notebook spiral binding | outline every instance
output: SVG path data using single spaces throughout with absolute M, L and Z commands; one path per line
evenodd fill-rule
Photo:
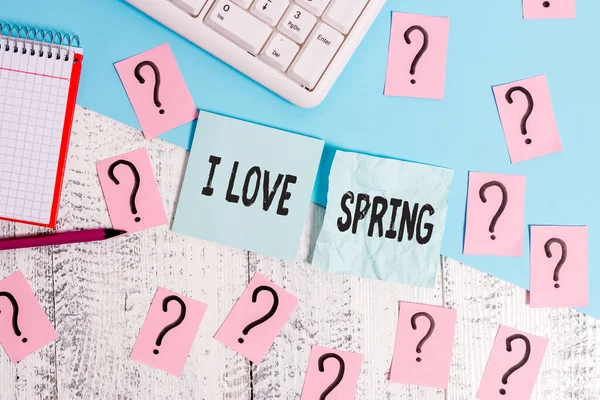
M 35 56 L 51 58 L 55 57 L 58 61 L 62 58 L 66 61 L 70 61 L 70 49 L 74 47 L 80 48 L 80 38 L 76 35 L 72 36 L 58 32 L 17 25 L 0 22 L 0 51 L 29 54 L 31 56 Z M 73 62 L 77 62 L 76 58 Z

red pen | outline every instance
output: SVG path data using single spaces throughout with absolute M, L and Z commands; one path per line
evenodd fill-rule
M 91 230 L 86 230 L 58 233 L 43 235 L 30 236 L 0 239 L 0 250 L 7 250 L 45 246 L 57 245 L 88 242 L 105 240 L 117 236 L 127 233 L 127 231 L 111 229 L 95 229 Z

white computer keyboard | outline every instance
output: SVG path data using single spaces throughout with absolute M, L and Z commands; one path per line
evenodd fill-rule
M 124 0 L 134 6 L 284 98 L 300 107 L 313 107 L 319 104 L 325 97 L 384 5 L 386 0 Z

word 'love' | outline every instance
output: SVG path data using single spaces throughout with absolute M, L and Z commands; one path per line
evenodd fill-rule
M 291 194 L 288 190 L 288 185 L 297 183 L 297 177 L 293 175 L 279 173 L 271 187 L 271 173 L 267 170 L 262 170 L 257 166 L 253 166 L 247 171 L 241 193 L 242 202 L 244 206 L 249 207 L 253 205 L 257 199 L 259 195 L 262 179 L 263 210 L 268 211 L 279 191 L 279 199 L 277 207 L 276 214 L 284 216 L 288 214 L 289 210 L 285 206 L 285 201 L 291 198 Z M 226 193 L 225 200 L 231 203 L 238 203 L 240 199 L 240 195 L 234 193 L 236 178 L 239 166 L 239 161 L 235 161 L 232 166 L 229 179 L 228 187 Z M 209 160 L 211 167 L 206 185 L 202 190 L 202 194 L 206 196 L 212 196 L 214 192 L 212 185 L 213 178 L 217 167 L 221 162 L 221 157 L 210 155 Z M 280 192 L 279 186 L 283 186 Z

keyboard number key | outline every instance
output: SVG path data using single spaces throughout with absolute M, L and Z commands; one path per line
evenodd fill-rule
M 275 26 L 279 21 L 282 15 L 285 11 L 289 4 L 289 0 L 256 0 L 251 8 L 251 12 L 259 18 L 271 26 Z
M 249 13 L 228 0 L 218 0 L 214 5 L 205 22 L 208 26 L 237 43 L 252 54 L 257 54 L 269 37 L 272 31 L 270 27 Z
M 334 29 L 321 21 L 313 31 L 289 70 L 288 75 L 309 89 L 313 89 L 319 80 L 344 40 L 344 36 Z
M 243 8 L 246 9 L 251 5 L 252 1 L 253 0 L 232 0 L 234 3 Z
M 285 72 L 296 55 L 299 49 L 298 45 L 286 37 L 279 33 L 274 33 L 267 44 L 263 49 L 261 53 L 261 58 L 280 70 Z
M 307 10 L 313 14 L 317 16 L 321 16 L 321 15 L 329 3 L 330 0 L 296 0 L 296 3 Z
M 282 32 L 289 37 L 298 43 L 303 43 L 315 24 L 316 22 L 316 17 L 304 9 L 294 4 L 291 5 L 286 13 L 279 23 L 278 30 Z

